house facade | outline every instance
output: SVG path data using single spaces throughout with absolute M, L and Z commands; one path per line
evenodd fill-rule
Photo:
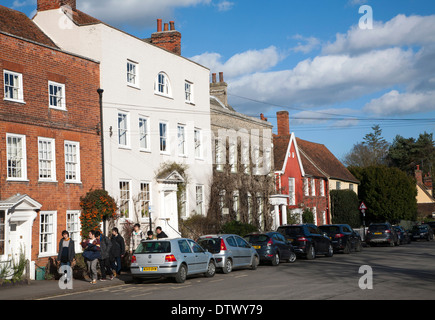
M 100 85 L 99 65 L 96 61 L 63 51 L 23 13 L 0 6 L 0 73 L 1 77 L 0 122 L 0 213 L 0 262 L 18 260 L 21 253 L 30 263 L 30 278 L 34 279 L 36 266 L 45 266 L 50 258 L 57 257 L 58 245 L 63 230 L 68 230 L 72 239 L 76 241 L 78 252 L 80 237 L 80 198 L 90 190 L 102 188 L 101 138 L 99 128 L 101 119 L 97 91 Z
M 435 217 L 435 199 L 433 195 L 433 184 L 432 177 L 430 172 L 423 176 L 423 171 L 421 170 L 419 165 L 417 165 L 415 172 L 416 185 L 417 189 L 417 198 L 416 196 L 417 203 L 417 207 L 418 217 L 422 219 L 429 217 Z
M 33 21 L 61 48 L 99 61 L 101 87 L 104 91 L 102 99 L 104 131 L 104 157 L 105 189 L 117 200 L 120 207 L 120 223 L 128 221 L 141 223 L 145 229 L 161 226 L 169 236 L 178 236 L 179 217 L 187 217 L 194 213 L 205 214 L 208 208 L 209 191 L 212 172 L 212 159 L 210 129 L 209 70 L 181 56 L 181 34 L 176 30 L 173 22 L 163 25 L 160 19 L 157 23 L 157 32 L 153 33 L 150 39 L 140 39 L 106 24 L 78 10 L 74 0 L 38 0 L 38 11 Z M 171 172 L 162 178 L 162 167 L 169 163 L 176 163 L 186 168 L 184 174 L 179 172 Z M 187 182 L 185 192 L 177 194 L 179 183 Z
M 214 156 L 213 182 L 211 187 L 211 191 L 209 215 L 224 223 L 234 220 L 252 224 L 263 230 L 269 230 L 272 225 L 272 218 L 269 203 L 269 197 L 273 192 L 273 175 L 272 124 L 263 117 L 259 119 L 242 114 L 238 112 L 228 104 L 227 93 L 227 85 L 224 80 L 223 73 L 219 73 L 219 82 L 215 73 L 212 77 L 212 82 L 210 86 L 211 126 L 213 134 Z

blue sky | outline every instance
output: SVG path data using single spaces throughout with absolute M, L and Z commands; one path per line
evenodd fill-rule
M 435 119 L 435 2 L 431 0 L 307 0 L 303 1 L 285 0 L 128 0 L 77 0 L 79 9 L 144 39 L 156 30 L 156 19 L 175 20 L 175 26 L 182 34 L 182 54 L 210 68 L 213 73 L 223 71 L 229 86 L 229 101 L 236 110 L 254 116 L 263 113 L 276 125 L 276 111 L 288 110 L 292 119 L 290 128 L 298 137 L 324 144 L 340 159 L 351 149 L 354 143 L 359 142 L 374 124 L 380 124 L 385 138 L 391 142 L 397 134 L 407 137 L 416 137 L 423 132 L 434 133 L 435 122 L 426 119 Z M 36 0 L 2 0 L 2 4 L 32 15 L 36 7 Z M 359 23 L 364 14 L 358 13 L 361 5 L 369 5 L 373 12 L 373 29 L 360 29 Z

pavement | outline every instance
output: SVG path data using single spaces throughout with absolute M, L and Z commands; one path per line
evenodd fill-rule
M 74 294 L 82 292 L 84 293 L 93 291 L 98 289 L 115 287 L 123 285 L 132 281 L 131 275 L 125 273 L 112 280 L 102 281 L 98 280 L 96 285 L 91 285 L 88 281 L 72 279 L 72 289 L 63 289 L 61 288 L 58 280 L 46 280 L 38 281 L 34 280 L 30 281 L 30 284 L 4 285 L 0 287 L 0 300 L 35 300 L 69 294 Z

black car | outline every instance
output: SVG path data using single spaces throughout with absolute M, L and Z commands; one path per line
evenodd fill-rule
M 411 242 L 411 237 L 408 231 L 406 231 L 403 227 L 399 226 L 395 226 L 392 228 L 394 228 L 399 239 L 400 244 L 410 244 Z
M 277 231 L 281 233 L 285 238 L 291 242 L 297 255 L 305 257 L 309 260 L 314 259 L 318 255 L 325 255 L 328 257 L 332 257 L 334 252 L 330 238 L 325 234 L 319 230 L 317 226 L 313 224 L 297 224 L 295 225 L 284 225 L 279 227 Z
M 428 224 L 426 225 L 429 225 L 432 229 L 435 234 L 435 221 L 431 221 L 426 223 Z
M 343 253 L 348 254 L 353 250 L 356 252 L 360 252 L 362 250 L 361 239 L 360 235 L 352 229 L 349 225 L 345 224 L 334 224 L 332 225 L 327 225 L 319 226 L 319 229 L 328 235 L 332 243 L 335 252 L 342 251 Z
M 412 228 L 412 240 L 416 241 L 420 239 L 423 239 L 429 241 L 434 239 L 434 233 L 431 227 L 427 224 L 420 224 L 422 225 L 417 225 Z
M 245 236 L 244 239 L 251 244 L 253 248 L 255 248 L 260 257 L 261 262 L 267 261 L 272 263 L 272 265 L 277 266 L 280 262 L 282 260 L 293 263 L 296 259 L 296 255 L 294 251 L 293 247 L 290 242 L 285 239 L 280 233 L 276 232 L 268 232 L 264 233 L 252 233 Z
M 366 237 L 366 241 L 367 245 L 371 246 L 377 244 L 387 244 L 391 246 L 397 245 L 397 247 L 400 243 L 396 233 L 394 229 L 389 222 L 384 223 L 371 223 L 367 231 Z

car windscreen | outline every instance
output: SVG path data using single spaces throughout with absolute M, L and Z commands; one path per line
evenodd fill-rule
M 270 239 L 269 236 L 262 234 L 258 234 L 254 235 L 249 235 L 243 238 L 246 240 L 246 241 L 252 244 L 267 242 Z
M 218 253 L 220 252 L 221 244 L 221 238 L 203 238 L 198 241 L 198 243 L 202 248 L 207 250 L 211 253 Z
M 426 226 L 415 226 L 414 228 L 413 226 L 413 231 L 422 232 L 426 232 L 428 230 Z
M 135 254 L 157 254 L 162 253 L 160 254 L 166 253 L 170 253 L 171 251 L 171 243 L 168 241 L 151 241 L 147 242 L 141 242 L 135 251 Z
M 322 232 L 326 232 L 328 234 L 335 234 L 340 233 L 340 227 L 338 226 L 319 226 L 319 228 Z
M 291 226 L 293 227 L 278 228 L 278 230 L 277 231 L 283 235 L 288 237 L 300 235 L 305 233 L 304 232 L 303 227 L 297 226 Z
M 373 232 L 382 232 L 388 229 L 386 225 L 382 224 L 380 225 L 371 225 L 369 226 L 369 230 Z

